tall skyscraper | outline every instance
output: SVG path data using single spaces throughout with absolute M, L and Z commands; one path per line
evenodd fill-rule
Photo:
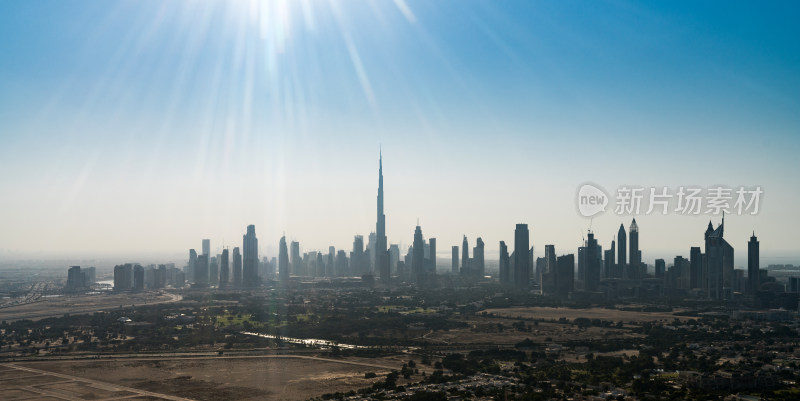
M 258 255 L 258 241 L 255 232 L 255 225 L 248 225 L 246 233 L 243 237 L 243 276 L 242 278 L 244 287 L 257 287 L 259 282 L 258 273 L 258 266 L 259 262 Z
M 634 217 L 630 226 L 629 233 L 629 259 L 630 271 L 629 278 L 634 279 L 639 279 L 643 278 L 641 274 L 641 253 L 639 249 L 639 228 Z
M 125 264 L 123 265 L 116 265 L 114 268 L 114 291 L 122 291 L 129 290 L 133 288 L 133 264 Z
M 627 235 L 623 224 L 620 224 L 617 237 L 617 264 L 616 270 L 613 277 L 620 278 L 624 277 L 627 278 Z
M 459 270 L 459 247 L 457 246 L 452 246 L 451 257 L 451 273 L 454 274 L 458 274 Z
M 703 257 L 702 252 L 700 247 L 690 247 L 690 259 L 689 263 L 690 275 L 690 289 L 697 289 L 704 288 L 703 265 Z
M 461 272 L 459 273 L 463 276 L 467 276 L 470 275 L 470 267 L 469 248 L 468 241 L 466 235 L 465 235 L 462 242 Z
M 753 233 L 748 244 L 748 292 L 755 294 L 760 286 L 760 275 L 759 271 L 760 267 L 759 258 L 759 242 L 753 231 Z
M 537 278 L 540 284 L 542 293 L 552 293 L 555 289 L 556 270 L 557 260 L 554 245 L 550 244 L 545 246 L 544 266 Z
M 143 266 L 136 264 L 133 269 L 133 287 L 135 291 L 144 291 L 145 271 Z
M 229 256 L 229 252 L 227 248 L 224 248 L 219 258 L 220 269 L 219 274 L 219 284 L 220 288 L 224 288 L 229 285 L 230 275 Z
M 202 242 L 202 254 L 207 255 L 210 257 L 210 239 L 203 239 Z
M 512 282 L 512 275 L 510 269 L 510 258 L 507 246 L 504 241 L 500 241 L 499 244 L 500 251 L 499 252 L 499 275 L 500 283 L 504 285 L 510 285 Z M 454 254 L 458 255 L 457 253 L 454 249 Z
M 417 224 L 414 234 L 412 264 L 412 272 L 414 281 L 419 285 L 423 284 L 425 278 L 424 255 L 424 242 L 420 226 Z
M 616 243 L 613 239 L 611 243 L 610 249 L 604 251 L 604 261 L 603 259 L 604 267 L 604 278 L 615 278 L 616 265 L 615 260 L 616 252 L 615 247 Z
M 560 297 L 567 298 L 574 289 L 575 259 L 573 254 L 570 254 L 557 257 L 557 265 L 555 274 L 556 276 L 555 283 L 556 289 L 555 293 Z
M 379 183 L 377 199 L 377 211 L 376 234 L 375 261 L 376 270 L 383 284 L 388 285 L 390 281 L 389 258 L 387 247 L 387 241 L 385 229 L 384 198 L 382 167 L 382 151 L 379 156 Z
M 584 288 L 588 291 L 596 291 L 600 280 L 601 261 L 600 252 L 597 241 L 594 237 L 594 235 L 591 231 L 588 233 L 586 255 L 587 260 L 584 281 Z
M 710 233 L 706 233 L 705 247 L 706 261 L 707 293 L 709 298 L 717 300 L 730 299 L 732 296 L 733 263 L 734 251 L 733 247 L 723 238 L 724 230 L 724 214 L 721 223 L 715 230 Z
M 485 263 L 484 252 L 485 246 L 483 241 L 481 237 L 476 238 L 476 245 L 473 250 L 473 259 L 471 265 L 472 272 L 476 278 L 481 279 L 485 276 Z
M 209 262 L 209 284 L 215 286 L 219 284 L 219 272 L 218 257 L 210 257 Z
M 233 252 L 233 286 L 237 288 L 242 288 L 242 256 L 238 247 L 234 247 Z
M 431 274 L 436 275 L 436 245 L 437 241 L 436 238 L 431 238 L 428 240 L 429 246 L 429 266 L 428 270 Z
M 289 257 L 288 248 L 286 242 L 285 236 L 282 236 L 279 243 L 278 271 L 279 280 L 281 285 L 285 286 L 288 284 L 289 276 Z
M 514 278 L 516 287 L 524 289 L 528 288 L 530 280 L 531 263 L 529 251 L 529 232 L 527 224 L 517 224 L 515 230 L 514 261 Z
M 209 285 L 209 259 L 208 255 L 204 254 L 198 256 L 195 266 L 195 273 L 194 282 L 197 286 L 201 287 Z
M 197 253 L 194 249 L 190 249 L 189 252 L 189 261 L 186 272 L 185 272 L 187 277 L 191 280 L 193 281 L 195 276 L 195 270 L 197 258 Z
M 295 275 L 302 276 L 306 275 L 305 269 L 303 267 L 303 262 L 300 253 L 299 246 L 299 242 L 293 240 L 290 245 L 290 256 L 291 270 Z
M 352 254 L 351 255 L 350 266 L 353 274 L 359 276 L 367 273 L 365 266 L 364 240 L 362 235 L 355 235 L 354 237 Z
M 655 277 L 658 278 L 662 278 L 662 280 L 665 276 L 666 268 L 665 260 L 663 259 L 657 259 L 656 258 L 654 267 L 655 271 Z

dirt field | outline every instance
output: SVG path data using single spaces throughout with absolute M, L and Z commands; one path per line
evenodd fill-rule
M 572 320 L 576 318 L 585 318 L 627 323 L 631 321 L 636 322 L 665 321 L 669 322 L 676 318 L 687 321 L 689 317 L 676 316 L 671 312 L 645 312 L 625 311 L 601 308 L 574 309 L 566 308 L 538 307 L 519 307 L 517 308 L 509 308 L 487 309 L 486 312 L 499 316 L 512 317 L 510 318 L 519 317 L 525 319 L 543 319 L 547 320 L 565 318 Z
M 4 320 L 9 322 L 21 319 L 37 320 L 50 317 L 60 317 L 67 313 L 76 315 L 117 308 L 121 306 L 144 305 L 180 301 L 182 296 L 175 294 L 146 293 L 103 294 L 93 295 L 81 295 L 46 298 L 37 302 L 12 307 L 0 308 L 0 320 Z
M 161 360 L 69 361 L 32 362 L 18 365 L 56 373 L 63 373 L 146 391 L 197 400 L 261 400 L 266 399 L 301 400 L 331 392 L 351 390 L 369 386 L 392 368 L 400 368 L 392 362 L 368 359 L 348 359 L 336 360 L 289 356 L 272 356 L 268 357 L 234 357 Z M 374 372 L 380 376 L 376 379 L 364 379 L 365 372 Z

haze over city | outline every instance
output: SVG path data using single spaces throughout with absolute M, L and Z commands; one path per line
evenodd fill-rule
M 246 225 L 256 225 L 263 255 L 275 256 L 282 233 L 308 250 L 348 249 L 355 235 L 373 232 L 378 153 L 383 148 L 388 242 L 411 245 L 417 218 L 426 235 L 438 237 L 440 258 L 464 236 L 484 238 L 488 255 L 496 255 L 498 240 L 512 241 L 515 223 L 528 223 L 537 257 L 546 244 L 554 244 L 558 253 L 574 253 L 591 225 L 602 247 L 607 247 L 621 222 L 627 227 L 632 216 L 616 216 L 612 208 L 590 221 L 576 213 L 576 188 L 589 181 L 613 192 L 620 186 L 762 186 L 764 193 L 758 215 L 728 216 L 725 235 L 736 248 L 738 267 L 753 229 L 762 241 L 762 259 L 777 263 L 798 262 L 792 222 L 800 220 L 795 174 L 800 143 L 799 56 L 797 8 L 737 1 L 724 5 L 556 2 L 398 2 L 170 2 L 162 3 L 49 1 L 0 5 L 0 127 L 0 251 L 0 258 L 24 258 L 181 255 L 207 237 L 215 247 L 240 244 Z M 644 259 L 669 258 L 699 244 L 709 219 L 717 226 L 722 216 L 669 214 L 638 216 Z

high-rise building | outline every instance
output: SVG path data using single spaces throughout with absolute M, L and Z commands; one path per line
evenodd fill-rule
M 195 272 L 194 283 L 200 287 L 209 285 L 209 258 L 207 254 L 198 255 L 195 267 Z
M 586 255 L 586 262 L 584 282 L 584 288 L 588 291 L 596 291 L 601 277 L 600 272 L 601 268 L 600 251 L 597 241 L 594 237 L 594 235 L 591 231 L 588 233 Z
M 616 252 L 615 247 L 616 243 L 613 239 L 611 243 L 610 249 L 604 251 L 604 261 L 603 259 L 604 267 L 604 278 L 616 278 L 616 265 L 615 260 Z
M 290 245 L 290 258 L 291 270 L 292 274 L 298 276 L 302 276 L 306 275 L 305 269 L 303 265 L 303 261 L 300 255 L 299 241 L 292 241 Z
M 243 237 L 243 269 L 242 274 L 243 286 L 248 287 L 255 287 L 259 285 L 258 268 L 259 263 L 258 254 L 258 241 L 255 232 L 255 225 L 248 225 L 246 233 Z
M 452 246 L 451 257 L 451 273 L 454 274 L 458 274 L 459 270 L 459 247 L 457 246 Z
M 734 248 L 723 238 L 724 230 L 724 214 L 721 223 L 715 230 L 706 234 L 705 246 L 706 262 L 705 266 L 707 281 L 707 294 L 709 298 L 716 300 L 730 299 L 732 296 L 732 289 L 734 254 Z
M 190 249 L 189 252 L 189 261 L 186 272 L 187 277 L 192 281 L 194 280 L 195 274 L 195 270 L 197 258 L 197 253 L 194 249 Z
M 627 235 L 623 224 L 620 224 L 617 236 L 617 266 L 615 271 L 613 277 L 618 278 L 627 277 Z
M 658 278 L 664 278 L 666 270 L 666 266 L 665 261 L 664 259 L 656 259 L 654 269 L 655 267 L 655 277 Z
M 504 285 L 508 285 L 512 284 L 512 275 L 510 269 L 510 258 L 507 246 L 504 241 L 499 241 L 499 275 L 500 283 Z M 454 250 L 454 255 L 457 255 L 457 251 Z
M 413 246 L 412 267 L 413 280 L 419 285 L 423 284 L 425 278 L 424 255 L 424 242 L 420 226 L 417 224 L 414 234 Z
M 390 266 L 390 274 L 395 274 L 397 271 L 397 265 L 399 261 L 400 256 L 399 245 L 397 244 L 392 244 L 389 246 Z
M 436 242 L 437 242 L 436 238 L 431 238 L 428 240 L 429 248 L 429 261 L 427 271 L 432 275 L 436 275 Z
M 554 245 L 550 244 L 545 246 L 544 260 L 543 267 L 539 273 L 538 279 L 540 283 L 542 293 L 551 293 L 556 290 L 555 285 L 557 260 Z
M 364 241 L 362 235 L 355 235 L 353 242 L 353 248 L 352 253 L 350 259 L 350 265 L 352 273 L 356 275 L 360 276 L 368 272 L 365 270 L 364 246 Z
M 87 272 L 84 270 L 82 270 L 80 266 L 71 266 L 68 270 L 68 275 L 66 287 L 67 290 L 73 291 L 88 287 L 90 282 Z
M 278 272 L 279 279 L 280 283 L 284 286 L 288 284 L 289 276 L 289 257 L 288 248 L 286 242 L 285 236 L 282 236 L 279 242 Z
M 203 239 L 202 242 L 202 254 L 206 255 L 210 257 L 210 239 Z
M 377 199 L 376 245 L 375 250 L 375 263 L 376 269 L 381 281 L 385 285 L 389 285 L 390 281 L 390 276 L 389 257 L 387 247 L 387 242 L 385 222 L 384 205 L 383 177 L 382 172 L 382 151 L 379 156 L 379 183 Z
M 122 291 L 129 290 L 133 288 L 133 264 L 125 264 L 123 265 L 116 265 L 114 268 L 114 291 Z
M 753 294 L 757 292 L 760 286 L 760 276 L 759 271 L 760 267 L 759 258 L 759 242 L 753 231 L 753 233 L 748 244 L 748 291 Z
M 218 257 L 210 257 L 209 266 L 209 284 L 215 286 L 219 285 L 219 272 Z
M 345 250 L 339 250 L 336 255 L 335 266 L 335 275 L 341 277 L 345 277 L 349 275 L 349 269 L 347 255 Z
M 557 257 L 555 277 L 556 275 L 555 283 L 556 289 L 555 294 L 560 297 L 567 298 L 574 289 L 575 259 L 573 254 L 569 254 Z
M 691 247 L 690 249 L 689 270 L 690 268 L 690 289 L 697 289 L 704 288 L 703 265 L 703 257 L 702 252 L 700 247 Z
M 484 252 L 485 246 L 483 241 L 481 237 L 476 238 L 476 245 L 473 249 L 473 256 L 471 265 L 471 269 L 476 278 L 481 279 L 485 276 L 485 265 Z
M 229 284 L 230 276 L 229 253 L 228 248 L 224 248 L 219 258 L 220 265 L 219 284 L 221 288 L 227 287 Z
M 529 250 L 530 243 L 529 238 L 528 224 L 517 224 L 515 230 L 514 261 L 514 273 L 515 287 L 524 289 L 528 287 L 530 282 L 531 260 Z
M 630 272 L 628 277 L 632 279 L 639 279 L 643 278 L 641 274 L 641 253 L 639 249 L 639 228 L 634 217 L 629 229 L 629 260 Z
M 243 266 L 242 256 L 238 247 L 234 247 L 233 254 L 233 283 L 234 287 L 238 288 L 242 287 Z
M 135 291 L 144 291 L 145 272 L 143 266 L 136 264 L 133 269 L 133 286 Z
M 469 249 L 468 240 L 465 234 L 462 243 L 461 269 L 460 274 L 463 276 L 470 276 L 470 266 Z

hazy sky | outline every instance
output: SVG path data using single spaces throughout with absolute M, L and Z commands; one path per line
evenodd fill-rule
M 185 254 L 207 237 L 216 251 L 222 244 L 239 247 L 246 225 L 255 223 L 262 250 L 273 256 L 282 232 L 304 249 L 351 248 L 353 235 L 375 230 L 378 149 L 383 146 L 388 242 L 410 245 L 418 217 L 425 237 L 437 236 L 441 258 L 467 234 L 472 247 L 480 235 L 493 256 L 501 239 L 513 244 L 514 223 L 527 222 L 538 254 L 551 242 L 559 254 L 575 252 L 590 222 L 576 213 L 575 194 L 579 185 L 590 181 L 612 191 L 622 185 L 661 186 L 761 186 L 764 191 L 759 215 L 726 217 L 726 237 L 737 250 L 737 267 L 746 263 L 743 252 L 752 229 L 760 237 L 763 257 L 780 259 L 799 254 L 795 232 L 798 221 L 800 121 L 800 2 L 454 1 L 44 1 L 0 1 L 0 256 L 43 253 L 148 255 Z M 709 216 L 637 216 L 645 261 L 682 254 L 701 241 Z M 608 213 L 595 217 L 591 226 L 605 249 L 621 223 L 631 220 Z

